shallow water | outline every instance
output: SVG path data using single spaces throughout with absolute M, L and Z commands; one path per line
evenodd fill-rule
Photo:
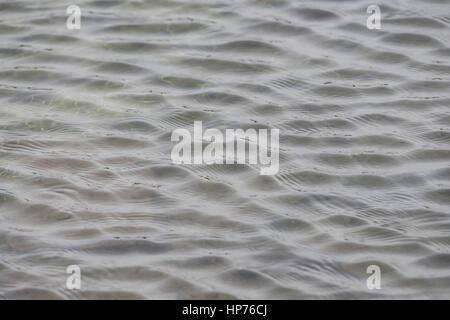
M 82 10 L 81 30 L 66 29 L 66 8 L 72 1 L 0 1 L 0 299 L 92 298 L 250 298 L 450 298 L 450 108 L 450 2 L 446 0 L 378 0 L 382 13 L 382 30 L 366 29 L 366 7 L 375 1 L 285 1 L 281 0 L 239 1 L 76 1 Z M 170 159 L 172 130 L 192 127 L 194 120 L 203 120 L 204 126 L 222 128 L 278 128 L 280 132 L 280 172 L 274 176 L 261 176 L 257 167 L 246 165 L 173 165 Z M 66 290 L 67 265 L 81 266 L 82 290 Z M 366 268 L 373 264 L 381 266 L 381 290 L 366 289 Z

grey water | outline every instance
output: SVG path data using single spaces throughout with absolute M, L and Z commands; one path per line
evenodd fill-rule
M 0 6 L 0 299 L 386 299 L 450 299 L 450 0 L 310 1 L 278 0 L 154 0 L 1 1 Z M 171 133 L 178 128 L 191 128 L 195 120 L 214 128 L 276 128 L 280 130 L 280 168 L 276 175 L 262 176 L 254 165 L 178 165 L 171 162 Z M 367 29 L 367 5 L 376 3 L 381 7 L 381 29 Z M 73 3 L 81 7 L 81 29 L 68 30 L 66 8 Z M 366 285 L 368 265 L 380 266 L 382 288 L 370 290 Z M 81 290 L 67 289 L 68 265 L 81 267 Z

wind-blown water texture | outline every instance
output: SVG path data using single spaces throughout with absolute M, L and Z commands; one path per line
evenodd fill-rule
M 66 9 L 72 1 L 0 1 L 0 297 L 8 299 L 31 298 L 213 298 L 450 298 L 450 108 L 450 4 L 447 0 L 377 1 L 382 10 L 382 30 L 366 29 L 366 7 L 374 1 L 170 1 L 76 1 L 82 11 L 81 30 L 66 29 Z M 185 127 L 191 130 L 194 120 L 202 120 L 205 127 L 230 128 L 280 128 L 280 170 L 277 176 L 260 176 L 258 167 L 245 165 L 183 166 L 171 164 L 171 130 Z M 73 264 L 81 266 L 82 290 L 66 290 L 66 267 Z M 382 267 L 381 289 L 371 291 L 366 288 L 366 268 L 373 263 Z

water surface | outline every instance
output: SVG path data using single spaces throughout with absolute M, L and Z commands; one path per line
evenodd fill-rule
M 382 30 L 368 30 L 366 24 L 368 1 L 285 1 L 281 0 L 211 1 L 186 0 L 174 1 L 75 1 L 82 9 L 81 30 L 66 29 L 66 9 L 73 1 L 0 1 L 0 297 L 8 299 L 101 299 L 268 298 L 272 299 L 345 298 L 450 298 L 450 3 L 446 0 L 378 0 L 382 13 Z M 172 130 L 191 127 L 197 119 L 210 128 L 278 128 L 280 132 L 280 172 L 274 176 L 260 176 L 258 167 L 246 165 L 174 165 L 170 159 Z M 66 290 L 66 266 L 75 264 L 82 268 L 82 290 Z M 366 289 L 366 268 L 375 263 L 382 271 L 381 290 Z

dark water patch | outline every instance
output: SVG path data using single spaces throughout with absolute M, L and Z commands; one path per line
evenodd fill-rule
M 208 27 L 206 25 L 199 23 L 179 23 L 153 24 L 131 24 L 110 26 L 103 29 L 102 31 L 113 33 L 126 34 L 154 34 L 168 36 L 173 35 L 177 35 L 206 29 Z
M 431 47 L 442 46 L 442 43 L 438 40 L 426 35 L 407 33 L 403 33 L 399 34 L 392 34 L 385 37 L 383 39 L 384 42 L 395 45 L 400 46 L 425 47 Z
M 335 13 L 331 11 L 321 9 L 305 8 L 301 8 L 296 10 L 295 9 L 295 13 L 304 19 L 311 20 L 315 21 L 330 20 L 338 19 L 339 16 Z
M 259 73 L 268 72 L 273 70 L 273 68 L 269 66 L 264 64 L 252 63 L 247 63 L 231 61 L 223 60 L 212 59 L 194 58 L 190 58 L 186 59 L 182 59 L 179 64 L 189 67 L 194 67 L 203 69 L 206 71 L 216 72 L 235 73 Z

